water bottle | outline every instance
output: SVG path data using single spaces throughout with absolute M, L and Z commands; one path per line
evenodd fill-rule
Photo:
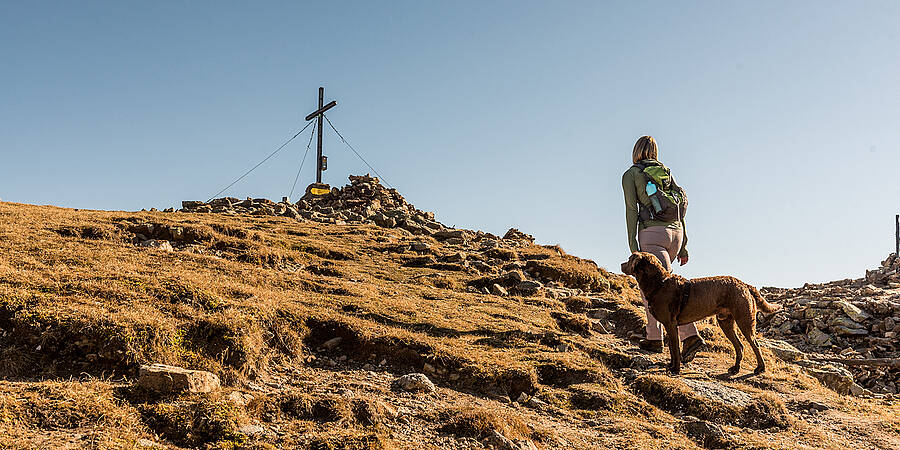
M 653 208 L 654 213 L 658 213 L 662 211 L 662 208 L 657 197 L 652 196 L 658 191 L 657 187 L 653 183 L 648 181 L 645 189 L 647 194 L 650 198 L 651 204 Z

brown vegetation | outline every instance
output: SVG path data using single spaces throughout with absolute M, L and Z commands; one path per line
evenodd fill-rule
M 644 324 L 635 282 L 552 247 L 516 241 L 448 243 L 372 225 L 329 225 L 268 216 L 230 216 L 215 214 L 98 212 L 0 203 L 0 378 L 0 447 L 133 448 L 141 438 L 173 447 L 246 448 L 393 448 L 478 446 L 488 433 L 533 441 L 539 447 L 691 448 L 701 442 L 678 429 L 685 412 L 728 428 L 739 445 L 779 448 L 800 440 L 838 448 L 861 440 L 888 447 L 900 441 L 896 403 L 854 399 L 849 402 L 782 364 L 756 380 L 726 382 L 733 388 L 747 391 L 755 400 L 736 409 L 693 394 L 680 379 L 642 373 L 658 369 L 665 359 L 639 351 L 628 338 Z M 139 365 L 153 362 L 211 371 L 225 384 L 217 393 L 162 397 L 131 387 Z M 390 389 L 394 377 L 422 371 L 439 387 L 434 394 L 411 394 Z M 728 364 L 728 346 L 720 353 L 703 353 L 687 368 L 710 380 Z M 491 285 L 512 286 L 523 279 L 539 280 L 545 289 L 529 296 L 512 290 L 507 297 L 490 294 Z M 791 408 L 795 396 L 827 404 L 830 411 L 812 419 Z M 149 238 L 170 241 L 175 251 L 137 245 Z M 613 326 L 608 334 L 596 331 L 593 321 L 601 315 Z M 460 254 L 486 265 L 471 266 L 451 261 Z M 412 251 L 415 242 L 427 242 L 428 250 Z M 423 255 L 432 259 L 424 264 L 408 264 Z M 863 419 L 872 426 L 856 427 L 850 422 Z M 725 340 L 711 329 L 713 343 Z

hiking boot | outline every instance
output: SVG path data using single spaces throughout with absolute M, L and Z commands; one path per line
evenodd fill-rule
M 706 344 L 698 334 L 684 339 L 682 342 L 682 362 L 687 363 L 693 360 L 697 353 L 706 349 Z
M 654 353 L 661 353 L 663 350 L 663 344 L 662 340 L 657 340 L 641 339 L 638 344 L 641 349 Z

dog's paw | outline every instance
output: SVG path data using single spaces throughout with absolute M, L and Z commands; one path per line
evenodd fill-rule
M 680 374 L 680 365 L 669 364 L 667 367 L 668 372 L 669 372 L 674 375 L 676 375 Z
M 739 371 L 740 370 L 740 366 L 731 366 L 727 371 L 728 374 L 732 376 L 736 375 Z
M 765 372 L 765 367 L 764 365 L 760 365 L 755 368 L 754 373 L 755 375 L 759 375 Z

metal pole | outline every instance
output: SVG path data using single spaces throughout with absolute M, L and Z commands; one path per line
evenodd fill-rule
M 900 213 L 895 216 L 895 254 L 900 255 Z
M 322 159 L 323 155 L 322 148 L 322 137 L 323 119 L 323 115 L 319 113 L 317 120 L 318 121 L 317 126 L 317 170 L 316 183 L 322 183 Z M 324 87 L 319 87 L 319 92 L 318 107 L 320 110 L 323 106 L 324 96 Z

